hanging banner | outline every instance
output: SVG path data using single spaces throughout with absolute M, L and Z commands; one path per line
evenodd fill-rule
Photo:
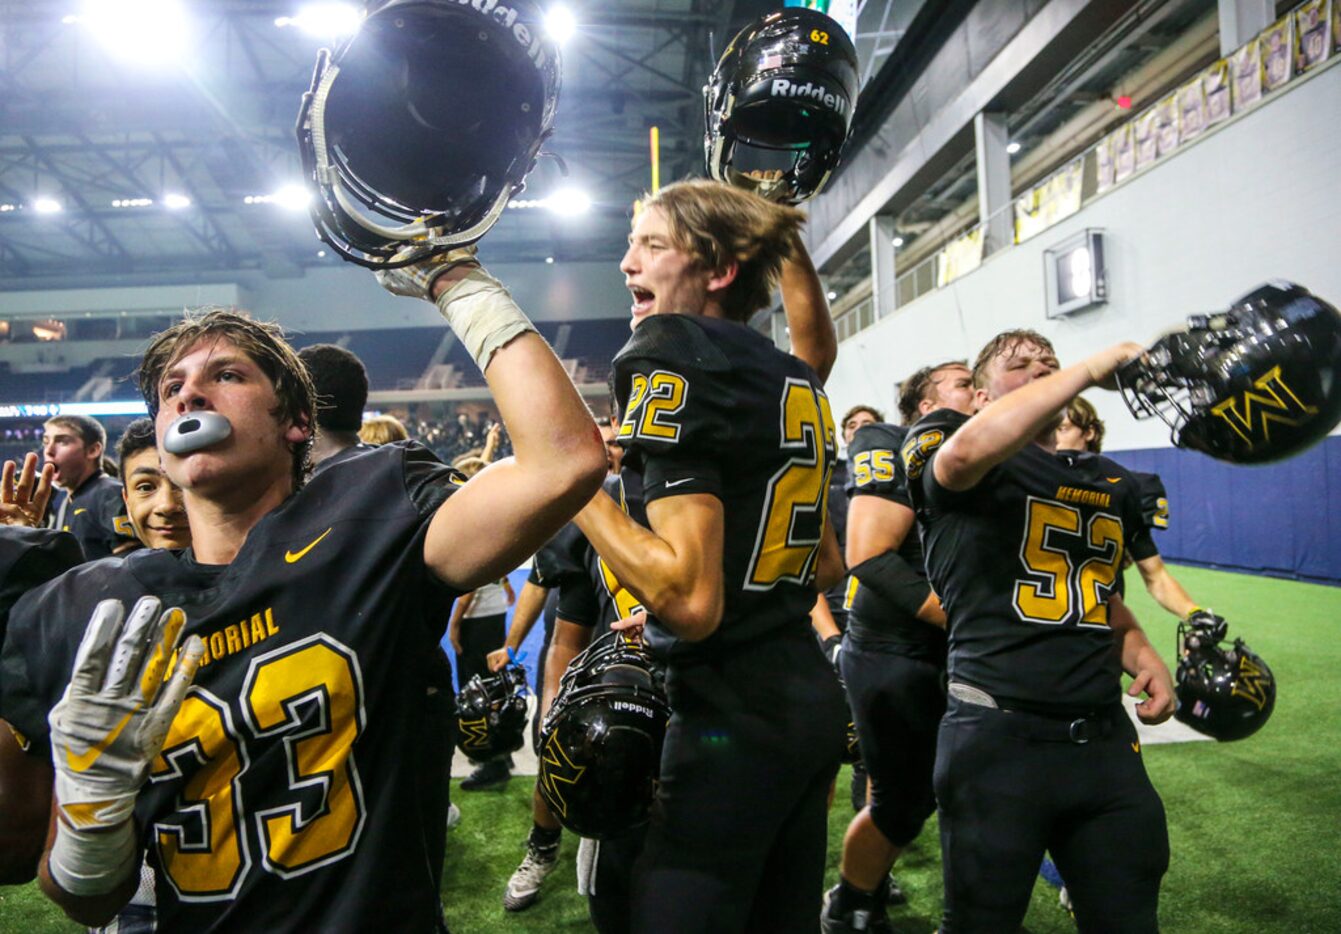
M 1115 184 L 1115 168 L 1111 136 L 1104 136 L 1095 147 L 1095 152 L 1097 175 L 1097 191 L 1102 192 L 1107 190 Z
M 1114 177 L 1116 182 L 1121 182 L 1134 173 L 1135 169 L 1135 153 L 1133 135 L 1133 128 L 1131 123 L 1125 123 L 1111 134 L 1115 170 Z
M 1258 40 L 1254 39 L 1230 55 L 1230 61 L 1233 78 L 1233 113 L 1240 113 L 1254 106 L 1262 97 L 1264 78 L 1261 54 L 1261 46 Z
M 1207 104 L 1207 126 L 1213 125 L 1226 119 L 1231 115 L 1231 84 L 1230 80 L 1231 66 L 1229 59 L 1221 59 L 1209 66 L 1202 76 L 1203 89 Z
M 938 256 L 937 267 L 937 286 L 942 287 L 971 271 L 981 265 L 983 254 L 983 229 L 980 225 L 947 245 Z
M 1155 114 L 1155 132 L 1159 157 L 1164 158 L 1177 148 L 1180 140 L 1180 114 L 1177 91 L 1156 103 L 1154 110 Z
M 1292 76 L 1293 55 L 1291 37 L 1293 17 L 1287 14 L 1260 34 L 1257 41 L 1263 65 L 1263 86 L 1265 91 L 1274 91 L 1288 82 Z
M 1016 243 L 1021 242 L 1077 212 L 1080 208 L 1083 173 L 1083 157 L 1075 160 L 1015 201 L 1015 223 Z
M 1200 75 L 1180 88 L 1176 93 L 1179 117 L 1178 138 L 1180 144 L 1188 142 L 1201 134 L 1208 124 L 1207 101 L 1202 77 Z
M 1143 169 L 1153 164 L 1158 157 L 1156 130 L 1156 111 L 1152 108 L 1139 115 L 1133 122 L 1136 155 L 1135 164 L 1137 170 Z
M 1328 58 L 1332 45 L 1332 20 L 1330 0 L 1308 0 L 1294 11 L 1294 52 L 1295 72 L 1301 74 L 1317 66 Z
M 786 0 L 785 7 L 798 7 L 812 9 L 830 16 L 844 29 L 855 44 L 857 32 L 857 0 Z

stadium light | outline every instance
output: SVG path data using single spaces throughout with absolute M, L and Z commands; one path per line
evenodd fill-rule
M 903 246 L 905 241 L 901 236 L 895 236 L 892 241 L 892 246 L 897 249 Z
M 329 2 L 309 4 L 301 7 L 295 15 L 275 18 L 274 23 L 278 28 L 295 27 L 306 34 L 323 39 L 338 39 L 353 35 L 358 29 L 363 19 L 363 12 L 353 4 Z
M 1011 155 L 1018 153 L 1022 147 L 1020 142 L 1016 141 L 1011 141 L 1006 148 L 1006 152 Z
M 60 202 L 54 199 L 45 197 L 38 197 L 33 203 L 33 208 L 37 213 L 44 214 L 50 214 L 62 212 L 63 208 Z
M 163 202 L 164 206 L 170 210 L 178 210 L 190 206 L 192 202 L 189 197 L 175 193 L 169 193 L 164 195 Z
M 153 200 L 148 198 L 130 198 L 126 199 L 116 199 L 112 201 L 112 207 L 117 208 L 133 208 L 146 207 L 153 204 Z
M 586 213 L 591 207 L 591 199 L 586 193 L 576 189 L 568 188 L 560 190 L 545 200 L 545 206 L 553 213 L 565 216 L 571 216 Z
M 577 26 L 576 20 L 570 9 L 562 3 L 556 3 L 545 13 L 545 27 L 548 34 L 558 45 L 563 45 L 575 34 Z
M 265 204 L 275 204 L 283 208 L 291 210 L 304 210 L 309 206 L 311 195 L 307 188 L 300 184 L 289 184 L 282 187 L 270 194 L 264 195 L 249 195 L 244 198 L 244 203 L 248 205 Z
M 155 65 L 178 59 L 185 52 L 188 36 L 188 25 L 185 12 L 178 0 L 85 0 L 80 15 L 63 20 L 83 24 L 117 57 L 136 64 Z

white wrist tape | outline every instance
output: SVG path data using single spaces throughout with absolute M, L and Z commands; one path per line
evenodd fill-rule
M 132 820 L 103 831 L 81 831 L 71 828 L 58 818 L 55 838 L 49 858 L 50 877 L 65 891 L 76 896 L 106 895 L 130 875 L 140 859 Z
M 522 333 L 537 331 L 499 281 L 480 268 L 474 268 L 463 278 L 454 283 L 436 299 L 436 305 L 482 371 L 486 369 L 494 352 Z

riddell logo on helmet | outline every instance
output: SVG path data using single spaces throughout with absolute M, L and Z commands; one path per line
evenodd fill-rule
M 799 85 L 787 79 L 780 78 L 771 80 L 770 97 L 802 98 L 814 101 L 840 113 L 845 113 L 847 108 L 847 101 L 838 95 L 827 91 L 821 86 L 809 81 Z
M 493 19 L 499 24 L 510 31 L 514 37 L 527 51 L 528 55 L 538 67 L 544 67 L 547 63 L 547 58 L 542 48 L 540 36 L 524 23 L 518 22 L 519 12 L 513 7 L 495 0 L 457 0 L 459 5 L 468 6 Z

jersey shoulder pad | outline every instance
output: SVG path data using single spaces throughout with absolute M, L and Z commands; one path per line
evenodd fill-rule
M 848 494 L 891 494 L 897 481 L 898 460 L 907 429 L 901 426 L 884 423 L 875 423 L 858 429 L 848 447 L 848 458 L 849 466 L 847 488 Z
M 927 414 L 909 429 L 901 449 L 901 459 L 908 480 L 916 480 L 921 476 L 929 459 L 951 435 L 968 420 L 968 416 L 951 409 L 940 409 Z
M 627 371 L 631 362 L 642 360 L 673 368 L 680 367 L 705 372 L 726 372 L 732 369 L 728 357 L 712 340 L 708 333 L 693 316 L 676 314 L 654 315 L 642 321 L 634 331 L 629 340 L 614 358 L 616 372 Z

